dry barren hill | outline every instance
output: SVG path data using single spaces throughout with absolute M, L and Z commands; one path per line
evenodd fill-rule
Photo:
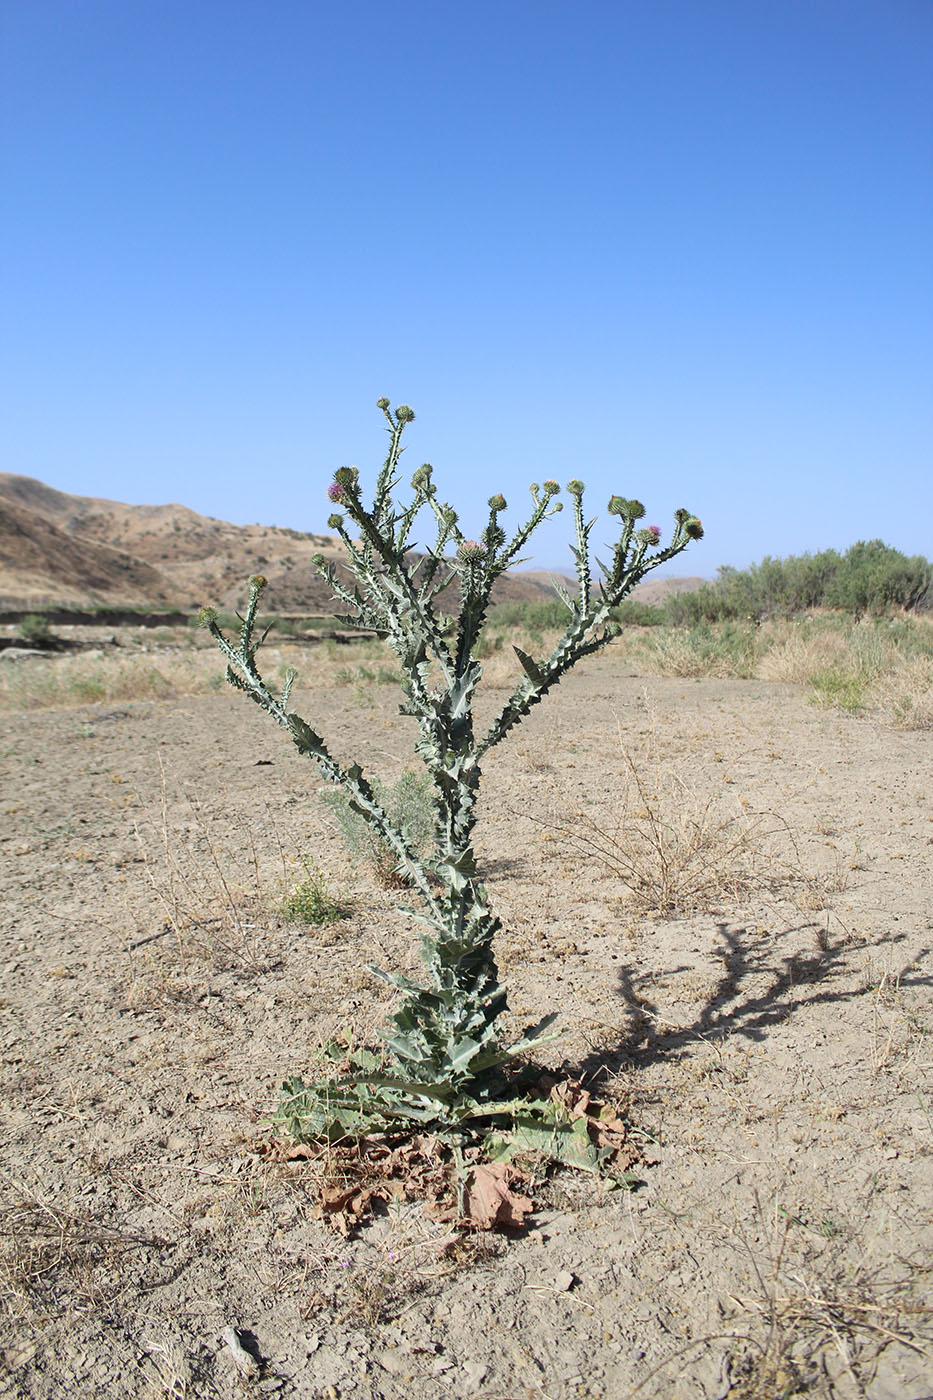
M 7 607 L 30 606 L 42 603 L 81 607 L 91 603 L 116 602 L 130 606 L 154 605 L 160 607 L 176 604 L 175 589 L 166 577 L 146 562 L 121 549 L 81 535 L 40 512 L 0 495 L 0 596 Z
M 29 477 L 0 472 L 0 602 L 7 609 L 56 606 L 121 606 L 193 609 L 208 601 L 232 608 L 242 600 L 246 576 L 259 569 L 269 578 L 268 606 L 279 613 L 328 613 L 330 596 L 312 561 L 319 553 L 340 563 L 343 549 L 334 537 L 275 526 L 237 525 L 203 516 L 181 505 L 133 505 L 61 492 Z M 514 572 L 499 581 L 495 601 L 539 601 L 553 597 L 548 573 Z M 638 594 L 645 602 L 655 602 L 670 588 L 697 587 L 702 579 L 651 581 Z

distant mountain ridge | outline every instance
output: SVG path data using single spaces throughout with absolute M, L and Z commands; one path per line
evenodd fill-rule
M 27 476 L 0 472 L 0 607 L 7 609 L 53 607 L 144 607 L 190 611 L 208 602 L 232 609 L 243 601 L 245 578 L 260 569 L 270 581 L 266 599 L 270 612 L 330 614 L 332 607 L 330 593 L 311 560 L 320 553 L 342 567 L 343 547 L 335 537 L 274 526 L 237 525 L 203 516 L 179 504 L 139 506 L 62 492 Z M 540 601 L 552 599 L 551 575 L 544 572 L 510 572 L 496 584 L 495 602 Z M 651 603 L 669 591 L 700 586 L 701 579 L 666 579 L 647 582 L 637 591 L 640 600 Z

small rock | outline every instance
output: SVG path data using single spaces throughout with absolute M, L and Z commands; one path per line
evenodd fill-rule
M 391 1374 L 396 1375 L 401 1375 L 407 1372 L 410 1364 L 407 1358 L 401 1357 L 390 1351 L 384 1353 L 379 1359 L 379 1365 L 385 1370 Z
M 577 1281 L 576 1277 L 570 1270 L 564 1270 L 556 1275 L 554 1282 L 554 1287 L 561 1292 L 566 1292 L 571 1290 Z
M 237 1330 L 231 1326 L 227 1326 L 223 1331 L 221 1336 L 229 1351 L 237 1369 L 244 1378 L 251 1379 L 257 1377 L 261 1369 L 261 1364 L 255 1356 L 244 1348 Z

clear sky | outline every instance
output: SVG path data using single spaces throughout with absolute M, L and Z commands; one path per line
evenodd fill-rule
M 879 537 L 909 553 L 933 554 L 933 3 L 923 0 L 575 0 L 6 0 L 0 9 L 2 144 L 0 465 L 70 492 L 146 503 L 180 502 L 218 518 L 322 530 L 330 509 L 324 493 L 334 467 L 351 463 L 372 474 L 385 452 L 378 395 L 417 409 L 405 466 L 433 461 L 439 486 L 474 533 L 491 490 L 523 504 L 529 480 L 584 478 L 595 514 L 612 491 L 639 496 L 662 528 L 680 504 L 702 515 L 708 534 L 672 571 L 712 576 L 717 566 Z M 564 562 L 567 515 L 549 523 L 536 555 L 542 567 Z

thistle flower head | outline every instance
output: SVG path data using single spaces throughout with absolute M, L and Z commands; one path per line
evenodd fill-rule
M 380 397 L 377 401 L 376 405 L 380 410 L 384 410 L 388 409 L 390 401 L 387 397 Z
M 457 558 L 462 562 L 468 564 L 472 564 L 477 562 L 483 558 L 485 554 L 485 550 L 481 544 L 474 540 L 467 540 L 460 545 L 457 551 Z
M 204 606 L 198 612 L 196 618 L 196 625 L 200 628 L 209 628 L 212 624 L 216 624 L 218 620 L 218 610 L 212 606 Z
M 396 417 L 399 423 L 403 423 L 413 421 L 415 417 L 415 413 L 410 406 L 404 404 L 397 407 L 395 411 Z
M 345 494 L 345 490 L 344 486 L 335 480 L 328 486 L 326 494 L 329 500 L 334 503 L 340 503 L 344 498 Z
M 643 518 L 645 514 L 645 507 L 639 500 L 633 500 L 628 503 L 628 513 L 631 519 L 636 520 Z
M 267 579 L 264 575 L 258 574 L 254 574 L 249 577 L 248 582 L 248 586 L 250 590 L 257 593 L 261 593 L 267 585 Z
M 581 497 L 585 489 L 583 482 L 575 478 L 568 482 L 566 488 L 569 494 L 576 497 Z
M 418 491 L 423 491 L 428 492 L 430 487 L 433 468 L 430 463 L 423 463 L 413 474 L 411 481 L 412 488 Z
M 622 516 L 629 514 L 629 509 L 630 503 L 624 498 L 614 494 L 610 499 L 607 507 L 609 514 Z
M 489 508 L 495 512 L 501 512 L 507 508 L 507 503 L 505 498 L 501 493 L 497 493 L 489 498 L 488 503 Z
M 345 487 L 351 487 L 357 485 L 359 477 L 358 469 L 354 466 L 345 466 L 338 469 L 335 473 L 335 483 Z
M 442 513 L 442 518 L 445 526 L 452 529 L 457 525 L 458 519 L 457 512 L 448 506 Z
M 549 497 L 553 496 L 559 493 L 560 489 L 559 483 L 552 479 L 548 479 L 543 482 L 543 490 L 545 495 Z
M 649 526 L 637 532 L 636 539 L 638 542 L 646 547 L 652 547 L 657 545 L 660 540 L 660 529 L 656 526 Z
M 344 521 L 344 516 L 338 513 L 334 513 L 329 516 L 327 523 L 329 529 L 338 531 L 342 528 Z
M 482 532 L 481 541 L 486 548 L 496 549 L 506 542 L 506 537 L 505 533 L 498 525 L 488 527 Z
M 659 526 L 655 524 L 645 527 L 645 533 L 654 537 L 650 542 L 651 544 L 656 545 L 660 542 L 662 532 Z
M 704 534 L 704 530 L 701 522 L 698 518 L 690 516 L 684 524 L 684 529 L 689 539 L 700 540 Z

